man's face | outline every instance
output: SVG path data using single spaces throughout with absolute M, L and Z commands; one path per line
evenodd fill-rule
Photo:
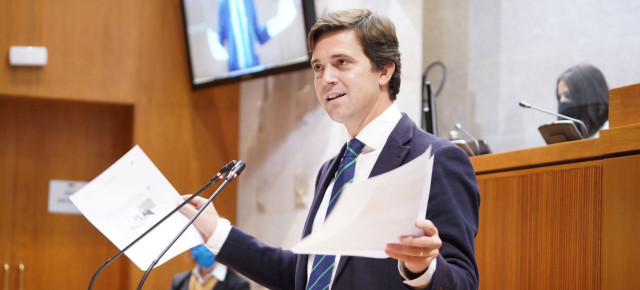
M 387 86 L 394 67 L 392 64 L 377 72 L 373 71 L 370 61 L 365 55 L 353 29 L 347 29 L 324 34 L 318 38 L 312 53 L 311 65 L 314 72 L 314 82 L 317 98 L 332 120 L 344 124 L 351 135 L 354 136 L 367 124 L 378 116 L 392 103 L 389 98 Z

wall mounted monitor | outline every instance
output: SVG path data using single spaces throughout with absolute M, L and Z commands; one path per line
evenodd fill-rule
M 228 83 L 310 67 L 307 49 L 307 33 L 315 21 L 315 12 L 313 0 L 182 0 L 182 6 L 190 66 L 191 84 L 194 89 Z

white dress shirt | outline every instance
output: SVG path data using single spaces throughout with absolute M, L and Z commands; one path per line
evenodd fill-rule
M 356 164 L 353 183 L 365 181 L 368 178 L 390 134 L 400 120 L 402 116 L 396 104 L 394 103 L 382 113 L 382 114 L 373 120 L 360 131 L 357 136 L 351 136 L 351 138 L 356 138 L 360 141 L 366 145 L 356 159 Z M 220 218 L 216 229 L 206 244 L 214 254 L 218 254 L 231 229 L 230 221 Z M 426 273 L 415 279 L 411 280 L 404 280 L 405 284 L 414 287 L 423 287 L 428 285 L 435 270 L 436 266 L 436 258 L 430 265 Z M 325 194 L 313 223 L 312 232 L 323 225 L 330 197 L 330 194 Z M 308 259 L 307 275 L 310 275 L 313 265 L 314 255 L 310 255 Z M 402 276 L 407 279 L 402 263 L 399 261 L 399 271 Z M 326 191 L 330 193 L 333 187 L 334 181 L 332 181 Z M 337 267 L 333 267 L 332 283 L 336 273 Z M 340 256 L 336 256 L 335 264 L 338 265 Z

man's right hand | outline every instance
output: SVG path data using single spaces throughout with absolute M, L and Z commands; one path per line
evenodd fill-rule
M 206 208 L 198 217 L 194 222 L 195 227 L 196 227 L 206 242 L 209 239 L 215 230 L 218 222 L 219 216 L 215 208 L 211 203 Z M 208 200 L 201 197 L 196 197 L 190 201 L 190 203 L 181 208 L 180 212 L 190 219 L 197 213 Z M 192 195 L 184 195 L 181 197 L 185 200 L 192 196 Z

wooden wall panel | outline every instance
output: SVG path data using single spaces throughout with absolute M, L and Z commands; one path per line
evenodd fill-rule
M 136 105 L 136 118 L 141 120 L 136 123 L 135 140 L 178 191 L 183 194 L 194 193 L 212 177 L 224 165 L 230 161 L 238 158 L 238 113 L 237 102 L 229 102 L 228 99 L 209 95 L 199 95 L 193 99 L 193 107 L 185 107 L 166 105 Z M 189 257 L 172 260 L 153 270 L 144 287 L 148 289 L 161 289 L 170 284 L 171 276 L 178 272 L 191 269 L 193 264 Z M 215 200 L 215 204 L 220 214 L 235 222 L 236 216 L 236 201 L 237 183 L 230 183 Z M 132 264 L 131 269 L 132 274 L 130 284 L 131 290 L 136 288 L 143 273 Z M 236 86 L 218 88 L 214 90 L 219 94 L 227 93 L 232 95 Z M 201 195 L 208 198 L 220 184 L 213 186 Z
M 113 102 L 130 102 L 134 100 L 136 88 L 141 87 L 140 78 L 145 73 L 140 70 L 139 52 L 143 45 L 140 38 L 141 30 L 144 26 L 140 17 L 142 7 L 139 1 L 87 1 L 63 0 L 61 1 L 41 1 L 42 43 L 49 49 L 49 63 L 44 67 L 37 85 L 37 95 L 44 97 L 56 97 Z
M 616 88 L 610 90 L 609 119 L 611 129 L 612 128 L 635 124 L 640 124 L 640 114 L 637 113 L 640 111 L 640 83 L 628 86 Z
M 138 106 L 135 114 L 147 120 L 151 123 L 145 130 L 145 124 L 139 124 L 137 136 L 138 143 L 178 191 L 183 194 L 193 193 L 212 178 L 215 173 L 224 165 L 232 160 L 237 159 L 236 139 L 231 134 L 238 127 L 236 122 L 227 123 L 223 121 L 228 114 L 233 121 L 238 115 L 233 113 L 225 114 L 209 114 L 205 116 L 200 116 L 194 111 L 187 109 L 179 110 L 172 108 Z M 229 194 L 236 189 L 235 183 L 231 183 L 216 200 L 216 204 L 225 204 L 218 210 L 235 222 L 235 194 Z M 209 196 L 213 191 L 213 187 L 202 196 Z
M 193 93 L 190 88 L 188 57 L 181 5 L 181 0 L 172 0 L 170 1 L 146 1 L 138 2 L 141 7 L 141 13 L 137 16 L 141 19 L 140 40 L 142 44 L 135 58 L 139 60 L 140 74 L 137 78 L 140 84 L 136 93 L 141 103 L 181 105 L 191 106 Z M 217 94 L 212 90 L 208 90 L 213 95 Z M 234 102 L 234 97 L 227 100 Z M 240 96 L 235 96 L 237 100 Z
M 479 175 L 478 179 L 482 198 L 480 212 L 480 230 L 476 240 L 476 252 L 481 278 L 480 289 L 600 289 L 600 273 L 601 257 L 600 252 L 602 183 L 601 185 L 602 167 L 599 162 L 588 162 L 575 165 L 516 171 L 509 173 Z
M 18 125 L 18 112 L 12 107 L 7 106 L 2 98 L 0 98 L 0 266 L 2 266 L 2 273 L 1 280 L 3 287 L 5 282 L 14 281 L 18 278 L 12 274 L 15 273 L 17 265 L 12 259 L 11 254 L 12 237 L 14 225 L 15 200 L 16 198 L 16 164 L 17 160 L 15 153 L 17 150 L 17 139 L 12 136 L 17 136 L 19 128 Z M 10 268 L 6 272 L 5 266 Z M 4 277 L 10 273 L 12 276 Z
M 135 97 L 135 88 L 141 86 L 138 56 L 142 44 L 139 36 L 141 32 L 140 3 L 136 1 L 78 1 L 74 0 L 46 1 L 39 0 L 21 1 L 9 0 L 3 7 L 10 17 L 0 19 L 0 29 L 6 37 L 0 39 L 3 55 L 7 55 L 9 46 L 18 45 L 26 46 L 31 45 L 48 47 L 48 64 L 43 67 L 11 67 L 6 61 L 2 66 L 0 77 L 0 94 L 37 96 L 44 98 L 69 98 L 79 100 L 99 100 L 109 102 L 131 102 Z
M 127 104 L 133 108 L 133 119 L 126 131 L 133 135 L 125 141 L 131 146 L 139 144 L 180 193 L 192 193 L 201 187 L 222 166 L 238 156 L 239 83 L 195 91 L 190 88 L 188 58 L 180 0 L 160 1 L 131 1 L 127 0 L 99 1 L 62 0 L 58 1 L 30 0 L 0 0 L 0 52 L 7 56 L 9 45 L 44 45 L 49 50 L 49 63 L 43 67 L 12 67 L 6 62 L 0 65 L 0 97 L 36 98 L 65 104 L 71 101 L 84 101 L 93 103 L 102 108 L 93 112 L 99 115 L 110 112 L 109 104 Z M 191 269 L 193 264 L 186 253 L 155 269 L 144 286 L 149 289 L 166 288 L 173 273 Z M 236 217 L 236 184 L 231 184 L 216 202 L 220 213 L 234 221 Z M 122 275 L 127 285 L 113 289 L 135 288 L 142 273 L 123 256 L 121 260 L 127 264 L 127 273 Z M 28 157 L 7 158 L 0 170 L 7 171 L 14 163 L 31 164 Z M 84 157 L 91 162 L 101 159 L 89 147 Z M 52 152 L 66 150 L 60 144 L 43 144 Z M 16 224 L 3 214 L 2 226 L 12 229 Z M 7 146 L 23 147 L 24 140 L 6 140 Z M 15 186 L 15 179 L 11 179 L 0 188 L 9 190 Z M 50 125 L 52 132 L 64 128 L 65 124 L 58 122 Z M 111 163 L 105 161 L 105 165 L 84 180 L 90 180 Z M 82 123 L 92 116 L 80 115 L 77 120 Z M 97 238 L 104 238 L 99 232 L 90 232 Z M 70 243 L 66 248 L 71 251 L 77 246 Z M 3 129 L 14 132 L 14 124 Z M 9 105 L 20 101 L 10 98 Z M 52 164 L 51 169 L 65 164 Z M 87 135 L 100 133 L 83 131 Z
M 8 201 L 10 215 L 3 214 L 3 225 L 10 222 L 11 228 L 8 241 L 3 239 L 3 248 L 8 247 L 9 251 L 3 253 L 2 259 L 6 259 L 8 254 L 12 269 L 9 281 L 10 289 L 18 289 L 18 264 L 24 264 L 24 289 L 41 289 L 50 288 L 81 289 L 87 286 L 94 271 L 108 258 L 116 252 L 116 248 L 81 215 L 53 214 L 48 212 L 48 192 L 50 179 L 73 180 L 90 180 L 125 153 L 130 148 L 133 107 L 73 102 L 47 101 L 33 99 L 0 97 L 0 141 L 4 139 L 0 157 L 1 167 L 12 174 L 0 174 L 0 184 L 10 184 L 11 188 L 4 189 L 0 192 L 3 202 Z M 126 285 L 128 275 L 126 260 L 115 262 L 109 272 L 105 272 L 94 289 L 118 289 Z
M 603 196 L 603 212 L 602 261 L 603 281 L 604 289 L 628 289 L 631 285 L 635 286 L 640 285 L 640 276 L 637 272 L 640 262 L 640 215 L 640 154 L 631 156 L 607 159 L 604 163 L 605 172 L 603 183 L 607 194 Z

